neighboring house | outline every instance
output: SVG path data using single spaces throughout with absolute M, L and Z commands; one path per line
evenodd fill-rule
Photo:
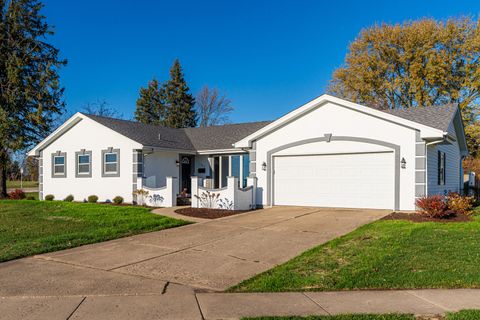
M 147 189 L 153 194 L 158 193 L 159 202 L 151 200 L 149 204 L 176 205 L 176 195 L 183 190 L 199 195 L 204 191 L 220 192 L 235 188 L 243 202 L 258 206 L 287 205 L 415 210 L 415 199 L 426 194 L 444 194 L 450 191 L 460 191 L 463 185 L 462 158 L 468 154 L 460 112 L 455 105 L 387 111 L 380 111 L 327 95 L 323 95 L 272 122 L 257 122 L 198 128 L 175 129 L 77 113 L 28 153 L 40 158 L 40 198 L 52 193 L 59 200 L 72 193 L 77 201 L 94 194 L 102 201 L 121 195 L 129 203 L 136 199 L 131 193 L 138 189 Z M 224 196 L 234 204 L 233 192 Z

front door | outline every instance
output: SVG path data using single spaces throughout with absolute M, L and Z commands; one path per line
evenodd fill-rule
M 191 192 L 191 176 L 193 172 L 193 163 L 194 159 L 193 156 L 183 155 L 180 156 L 181 175 L 181 179 L 180 192 L 181 192 L 186 189 L 186 191 L 189 195 Z

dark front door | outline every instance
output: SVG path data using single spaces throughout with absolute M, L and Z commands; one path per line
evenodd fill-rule
M 191 178 L 193 166 L 193 162 L 194 158 L 191 156 L 182 155 L 180 156 L 181 176 L 181 184 L 180 188 L 181 188 L 180 192 L 184 191 L 186 188 L 186 192 L 190 194 L 191 192 Z

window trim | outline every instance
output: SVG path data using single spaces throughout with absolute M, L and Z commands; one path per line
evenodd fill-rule
M 78 178 L 91 178 L 92 176 L 92 151 L 85 151 L 85 149 L 80 150 L 82 151 L 76 152 L 75 153 L 75 177 Z M 87 173 L 81 173 L 79 172 L 79 168 L 80 164 L 79 159 L 80 156 L 84 156 L 86 155 L 90 156 L 89 157 L 89 164 L 88 162 L 89 168 L 89 172 Z
M 120 149 L 113 149 L 111 146 L 110 148 L 103 150 L 102 151 L 102 177 L 120 177 Z M 105 158 L 107 154 L 113 154 L 114 152 L 117 156 L 117 162 L 116 160 L 117 167 L 117 171 L 115 172 L 106 172 L 105 168 L 106 164 Z
M 437 171 L 438 176 L 437 183 L 439 185 L 446 185 L 446 153 L 439 150 L 438 151 L 437 155 L 438 157 L 438 166 Z
M 65 152 L 58 151 L 56 152 L 51 154 L 51 177 L 54 178 L 66 178 L 67 176 L 67 153 Z M 55 166 L 62 166 L 60 165 L 55 165 L 55 158 L 57 157 L 63 157 L 64 159 L 64 165 L 63 163 L 64 168 L 64 172 L 62 173 L 55 173 Z

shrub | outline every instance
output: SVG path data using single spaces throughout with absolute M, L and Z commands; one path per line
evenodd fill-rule
M 74 196 L 73 195 L 69 195 L 63 200 L 66 202 L 72 202 L 74 200 Z
M 19 189 L 15 189 L 15 190 L 10 192 L 8 195 L 9 199 L 14 200 L 19 200 L 27 198 L 23 190 Z
M 47 201 L 53 201 L 55 197 L 54 196 L 54 195 L 49 194 L 47 195 L 43 198 Z
M 420 213 L 421 213 L 431 218 L 443 218 L 448 216 L 453 213 L 447 210 L 447 205 L 443 196 L 439 195 L 434 195 L 432 196 L 427 196 L 420 198 L 416 200 L 416 206 L 420 209 Z
M 27 195 L 26 200 L 36 200 L 34 196 L 28 196 Z
M 463 214 L 468 215 L 472 213 L 473 206 L 474 202 L 474 197 L 470 196 L 461 196 L 460 194 L 452 192 L 447 195 L 447 203 L 448 209 L 456 213 L 457 214 Z
M 96 203 L 98 200 L 98 196 L 94 195 L 90 195 L 89 197 L 88 195 L 88 202 L 91 203 Z
M 118 205 L 123 203 L 124 200 L 123 197 L 119 196 L 117 196 L 113 198 L 113 202 Z

